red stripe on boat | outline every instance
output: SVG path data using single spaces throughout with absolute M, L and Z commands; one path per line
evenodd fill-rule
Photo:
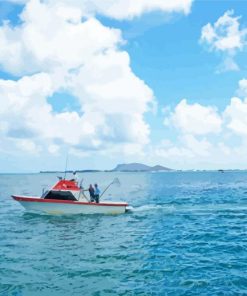
M 115 207 L 122 206 L 128 206 L 128 204 L 126 203 L 116 203 L 118 204 L 110 203 L 101 203 L 87 202 L 83 202 L 66 200 L 62 200 L 48 199 L 39 198 L 27 197 L 11 195 L 13 196 L 11 197 L 17 201 L 34 202 L 54 203 L 72 204 L 85 205 L 104 206 L 117 206 Z

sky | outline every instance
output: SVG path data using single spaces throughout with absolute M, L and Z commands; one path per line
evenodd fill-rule
M 6 1 L 0 0 L 0 172 L 36 172 L 42 170 L 63 170 L 68 155 L 68 169 L 111 169 L 120 163 L 140 162 L 150 165 L 158 164 L 175 169 L 247 169 L 247 1 L 209 0 L 104 0 L 12 0 Z

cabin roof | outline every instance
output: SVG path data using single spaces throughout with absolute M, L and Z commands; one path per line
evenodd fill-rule
M 67 190 L 72 191 L 80 191 L 80 188 L 78 186 L 76 181 L 72 180 L 59 180 L 52 188 L 52 190 L 64 190 L 69 191 Z

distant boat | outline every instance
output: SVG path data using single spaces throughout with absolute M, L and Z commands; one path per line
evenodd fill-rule
M 20 203 L 26 210 L 30 211 L 41 212 L 49 214 L 121 214 L 126 212 L 126 208 L 128 204 L 124 202 L 118 202 L 106 201 L 97 203 L 88 201 L 89 200 L 84 193 L 84 190 L 79 187 L 76 181 L 72 180 L 66 180 L 61 178 L 51 189 L 46 192 L 40 197 L 33 197 L 16 195 L 12 195 L 12 198 Z
M 222 173 L 226 172 L 222 169 L 217 170 Z

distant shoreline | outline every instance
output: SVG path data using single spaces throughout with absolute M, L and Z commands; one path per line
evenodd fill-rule
M 221 173 L 232 172 L 246 172 L 247 170 L 247 169 L 211 169 L 213 170 L 200 169 L 202 170 L 196 169 L 183 170 L 177 169 L 179 170 L 172 169 L 174 170 L 147 171 L 143 170 L 125 170 L 121 171 L 111 170 L 76 170 L 77 173 L 105 173 L 103 172 L 112 173 L 165 173 L 184 172 L 217 172 Z M 62 173 L 64 174 L 65 172 L 63 171 L 41 171 L 36 173 L 43 174 Z M 75 171 L 66 171 L 66 175 L 67 174 L 69 173 L 73 173 Z
M 122 171 L 102 170 L 78 170 L 75 172 L 80 173 L 151 173 L 149 174 L 158 173 L 217 173 L 221 174 L 235 172 L 247 172 L 247 169 L 231 169 L 221 170 L 215 169 L 217 170 L 182 170 L 162 171 Z M 65 172 L 63 171 L 41 171 L 37 172 L 0 172 L 0 175 L 26 175 L 51 174 L 64 174 Z M 74 171 L 67 171 L 66 170 L 66 174 L 70 174 Z
M 159 165 L 151 166 L 140 163 L 128 163 L 126 164 L 118 164 L 115 168 L 111 169 L 75 169 L 71 170 L 71 169 L 65 171 L 59 170 L 42 170 L 34 172 L 4 172 L 0 173 L 1 174 L 38 174 L 59 174 L 57 175 L 71 174 L 75 171 L 80 174 L 81 173 L 180 173 L 194 173 L 199 172 L 197 173 L 208 172 L 217 172 L 223 174 L 229 172 L 246 172 L 247 168 L 245 169 L 221 169 L 223 168 L 215 169 L 173 169 Z
M 79 173 L 92 172 L 158 172 L 165 171 L 163 172 L 170 171 L 175 171 L 171 169 L 160 165 L 151 166 L 140 163 L 129 163 L 127 164 L 118 164 L 114 169 L 110 170 L 93 170 L 89 169 L 85 170 L 77 170 L 75 171 Z M 60 171 L 40 171 L 40 173 L 63 173 Z M 73 173 L 74 170 L 66 170 L 66 173 Z

